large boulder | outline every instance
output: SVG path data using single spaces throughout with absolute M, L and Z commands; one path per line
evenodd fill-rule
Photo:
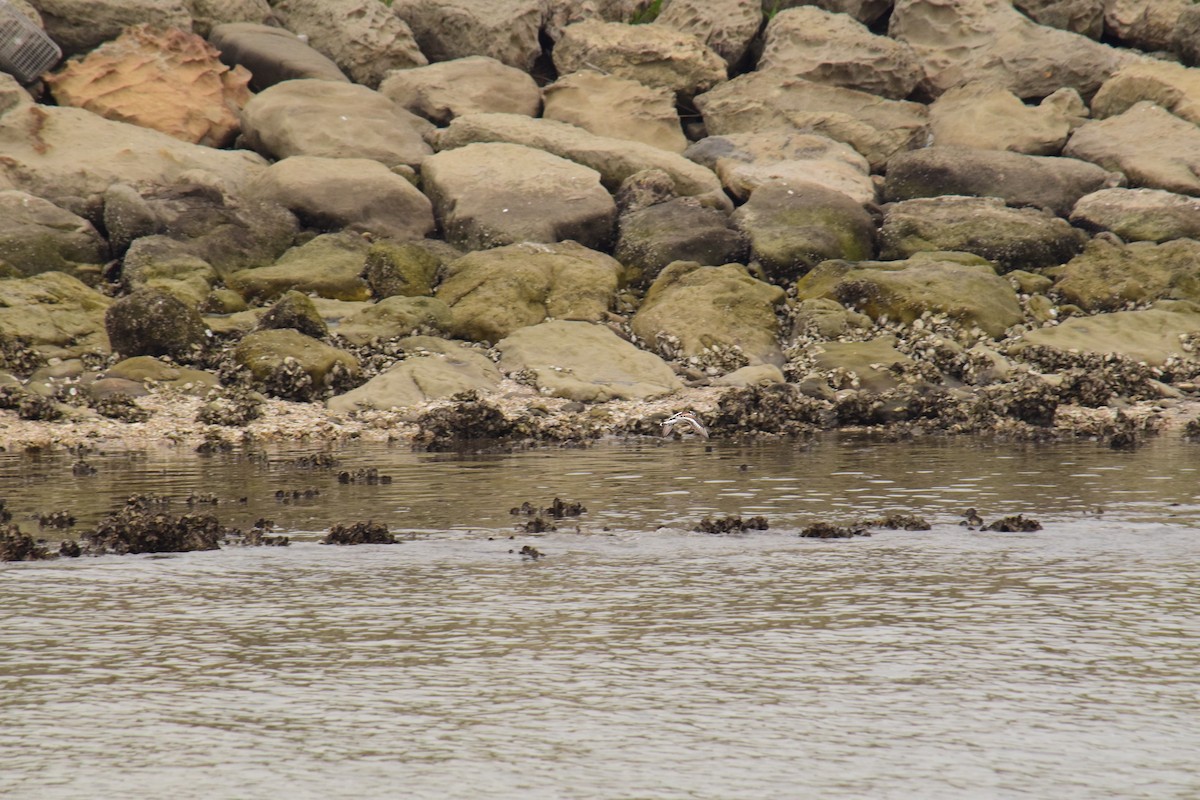
M 213 286 L 219 279 L 218 272 L 206 261 L 193 253 L 186 244 L 166 236 L 154 235 L 139 238 L 130 246 L 122 261 L 121 276 L 122 286 L 130 292 L 145 288 L 154 288 L 167 292 L 195 309 L 205 302 Z
M 316 79 L 301 79 L 278 83 L 254 97 L 242 110 L 243 139 L 249 147 L 271 158 L 280 159 L 296 155 L 304 155 L 336 158 L 370 158 L 391 167 L 401 164 L 416 167 L 432 152 L 420 134 L 431 125 L 379 93 L 364 86 Z
M 873 203 L 877 196 L 868 161 L 850 146 L 825 136 L 785 130 L 769 130 L 758 133 L 742 133 L 706 137 L 688 148 L 684 153 L 688 158 L 715 171 L 728 192 L 739 200 L 746 200 L 757 187 L 770 183 L 800 183 L 817 184 L 846 195 L 863 204 Z
M 289 249 L 273 265 L 237 271 L 226 278 L 227 285 L 251 301 L 269 301 L 292 289 L 335 300 L 360 301 L 370 299 L 371 291 L 365 280 L 361 277 L 370 243 L 360 235 L 349 233 L 322 234 L 303 245 Z
M 547 318 L 594 321 L 603 319 L 614 300 L 622 265 L 610 257 L 572 242 L 551 245 L 517 244 L 469 254 L 447 265 L 445 278 L 437 290 L 437 298 L 447 303 L 452 311 L 451 331 L 457 338 L 494 342 L 522 327 L 538 324 Z
M 423 53 L 432 61 L 439 62 L 471 56 L 487 56 L 529 73 L 541 51 L 539 36 L 543 15 L 542 3 L 537 0 L 393 0 L 392 11 L 409 24 Z
M 468 249 L 482 249 L 525 241 L 554 242 L 571 239 L 592 247 L 603 246 L 611 240 L 616 212 L 614 200 L 601 184 L 598 171 L 534 148 L 504 143 L 479 143 L 438 153 L 425 161 L 422 172 L 424 186 L 446 240 Z
M 410 182 L 372 159 L 291 156 L 276 163 L 258 175 L 247 187 L 247 194 L 287 208 L 308 228 L 325 231 L 349 230 L 398 239 L 421 238 L 433 232 L 435 227 L 431 202 Z
M 909 45 L 894 39 L 873 34 L 861 23 L 844 14 L 833 13 L 813 6 L 803 6 L 780 11 L 766 25 L 764 47 L 758 63 L 759 70 L 778 70 L 792 76 L 827 84 L 846 87 L 898 100 L 909 97 L 923 74 Z
M 1100 119 L 1122 114 L 1139 102 L 1148 101 L 1191 123 L 1200 124 L 1200 69 L 1191 69 L 1176 63 L 1157 61 L 1145 61 L 1126 66 L 1105 81 L 1091 102 L 1092 115 Z
M 945 195 L 961 195 L 1001 198 L 1010 205 L 1046 208 L 1061 216 L 1067 216 L 1077 200 L 1085 194 L 1119 184 L 1120 177 L 1100 167 L 1070 158 L 1022 155 L 1017 153 L 958 147 L 931 147 L 899 154 L 888 163 L 884 194 L 887 202 Z
M 639 349 L 618 336 L 606 326 L 580 321 L 553 320 L 517 330 L 496 344 L 502 355 L 499 366 L 507 374 L 524 373 L 542 393 L 582 402 L 601 402 L 617 399 L 643 400 L 668 394 L 683 388 L 669 365 L 656 355 Z
M 600 136 L 636 141 L 674 152 L 682 152 L 687 145 L 676 109 L 674 96 L 669 90 L 646 86 L 634 80 L 587 70 L 564 76 L 544 89 L 544 118 L 572 124 Z
M 716 176 L 709 170 L 679 155 L 643 143 L 595 135 L 573 125 L 551 120 L 540 120 L 512 114 L 477 114 L 457 118 L 434 137 L 436 149 L 442 151 L 477 142 L 508 142 L 544 151 L 589 167 L 600 173 L 603 185 L 611 192 L 616 192 L 622 182 L 634 174 L 649 169 L 660 169 L 670 176 L 678 194 L 701 197 L 707 204 L 724 208 L 732 207 Z
M 109 255 L 108 244 L 89 221 L 48 201 L 22 191 L 0 191 L 0 265 L 5 265 L 26 276 L 52 271 L 72 273 L 95 280 Z
M 774 311 L 786 298 L 782 288 L 753 279 L 739 263 L 705 267 L 693 262 L 676 262 L 665 269 L 649 289 L 641 306 L 630 322 L 633 333 L 665 355 L 703 361 L 707 353 L 716 359 L 733 354 L 732 367 L 769 363 L 781 366 L 784 361 L 779 342 L 779 320 Z
M 667 89 L 686 99 L 708 90 L 727 78 L 727 69 L 724 59 L 694 36 L 657 25 L 633 25 L 589 20 L 565 27 L 551 55 L 558 73 L 565 75 L 587 68 L 598 69 L 618 77 L 632 79 L 648 86 Z
M 366 345 L 376 341 L 386 341 L 401 336 L 409 335 L 418 330 L 444 332 L 452 328 L 452 313 L 444 301 L 431 297 L 391 296 L 343 318 L 336 327 L 336 333 L 344 339 L 355 345 Z
M 187 31 L 191 31 L 192 19 L 186 0 L 107 0 L 103 3 L 92 0 L 36 0 L 36 7 L 44 24 L 46 32 L 62 49 L 65 56 L 86 52 L 105 42 L 115 39 L 128 27 L 140 24 L 147 24 L 160 29 L 175 27 Z
M 246 369 L 256 380 L 267 384 L 266 388 L 273 393 L 289 399 L 310 399 L 324 389 L 359 374 L 360 367 L 356 358 L 349 353 L 291 329 L 272 329 L 252 332 L 243 337 L 233 350 L 233 360 L 237 365 Z
M 0 186 L 28 191 L 98 223 L 104 193 L 112 184 L 124 182 L 139 188 L 170 185 L 186 172 L 202 171 L 234 193 L 267 164 L 259 155 L 242 151 L 224 151 L 184 142 L 166 134 L 135 125 L 107 120 L 83 109 L 35 105 L 21 91 L 8 95 L 3 87 L 15 87 L 15 81 L 0 72 L 0 94 L 16 97 L 16 102 L 0 103 Z
M 146 355 L 153 356 L 166 355 L 176 359 L 193 354 L 207 343 L 206 328 L 197 310 L 168 292 L 153 288 L 144 288 L 118 300 L 106 310 L 105 325 L 113 351 L 127 357 Z
M 228 65 L 240 65 L 251 73 L 250 89 L 258 92 L 283 81 L 295 79 L 319 79 L 346 82 L 350 81 L 336 63 L 311 47 L 306 41 L 286 29 L 250 22 L 233 22 L 215 26 L 209 35 L 209 41 L 220 53 L 221 60 Z
M 1070 318 L 1055 326 L 1036 329 L 1024 334 L 1021 341 L 1013 349 L 1015 355 L 1028 346 L 1049 347 L 1066 353 L 1105 354 L 1119 354 L 1131 359 L 1151 365 L 1161 365 L 1173 357 L 1189 357 L 1180 343 L 1200 330 L 1200 314 L 1192 304 L 1163 304 L 1164 307 L 1133 311 L 1125 311 Z
M 733 214 L 733 222 L 749 239 L 752 257 L 774 283 L 789 283 L 820 262 L 830 259 L 865 260 L 873 257 L 875 250 L 875 222 L 860 203 L 843 194 L 814 184 L 796 183 L 778 183 L 761 187 Z
M 231 144 L 239 129 L 239 110 L 252 97 L 248 87 L 251 74 L 239 66 L 231 69 L 220 61 L 218 51 L 199 36 L 174 28 L 160 31 L 141 25 L 126 30 L 121 37 L 100 47 L 45 78 L 58 104 L 86 109 L 106 118 L 155 129 L 184 141 L 218 148 Z
M 747 73 L 722 84 L 694 99 L 702 115 L 709 135 L 752 133 L 781 128 L 820 134 L 848 144 L 869 160 L 873 169 L 879 169 L 893 154 L 926 144 L 928 116 L 925 106 L 912 102 L 893 100 L 847 88 L 827 85 L 789 76 L 776 70 Z
M 1015 9 L 1010 0 L 897 0 L 889 24 L 889 35 L 911 45 L 925 73 L 920 87 L 933 96 L 970 80 L 990 80 L 1022 98 L 1044 97 L 1062 87 L 1072 87 L 1087 97 L 1095 92 L 1103 81 L 1123 65 L 1139 58 L 1069 32 L 1038 25 Z
M 1174 41 L 1173 34 L 1180 15 L 1194 4 L 1193 0 L 1104 0 L 1104 23 L 1106 33 L 1124 45 L 1147 51 L 1167 51 L 1171 49 Z
M 1200 195 L 1200 128 L 1147 101 L 1142 101 L 1116 116 L 1087 123 L 1075 131 L 1064 150 L 1064 155 L 1094 163 L 1106 169 L 1119 170 L 1125 174 L 1131 186 L 1154 188 L 1190 195 Z
M 1126 245 L 1099 238 L 1092 241 L 1084 252 L 1055 271 L 1057 279 L 1053 289 L 1063 299 L 1088 311 L 1112 311 L 1121 309 L 1127 304 L 1142 304 L 1159 299 L 1179 299 L 1200 303 L 1200 241 L 1183 239 L 1157 244 L 1150 242 L 1137 242 Z
M 798 299 L 827 298 L 857 309 L 878 321 L 885 318 L 909 324 L 926 313 L 943 314 L 964 327 L 976 327 L 994 338 L 1002 337 L 1008 329 L 1024 320 L 1015 289 L 984 260 L 962 254 L 923 253 L 903 261 L 871 262 L 826 261 L 814 268 L 797 283 L 796 290 Z
M 1011 151 L 1032 155 L 1059 155 L 1071 131 L 1088 117 L 1088 108 L 1074 89 L 1061 89 L 1035 105 L 1027 105 L 1010 91 L 988 82 L 974 82 L 947 90 L 929 107 L 930 123 L 934 144 L 941 146 L 957 146 Z
M 1187 238 L 1200 240 L 1200 199 L 1155 189 L 1112 188 L 1098 191 L 1081 197 L 1072 210 L 1070 219 L 1073 224 L 1094 231 L 1109 230 L 1125 241 L 1146 241 L 1159 242 Z
M 479 350 L 430 336 L 413 336 L 396 342 L 407 357 L 357 388 L 327 400 L 327 407 L 336 414 L 368 409 L 385 410 L 411 408 L 467 391 L 486 392 L 494 390 L 503 377 L 496 365 Z
M 0 337 L 22 340 L 44 357 L 75 358 L 85 354 L 108 354 L 109 343 L 105 327 L 105 312 L 113 301 L 108 297 L 89 287 L 76 278 L 60 272 L 47 272 L 29 278 L 0 280 Z
M 307 36 L 311 45 L 336 63 L 353 81 L 374 88 L 390 70 L 422 66 L 428 63 L 418 46 L 408 25 L 383 4 L 369 0 L 284 0 L 275 4 L 275 10 L 289 30 Z
M 438 125 L 446 125 L 454 118 L 466 114 L 496 112 L 537 116 L 541 103 L 541 95 L 535 80 L 527 73 L 486 56 L 471 56 L 426 66 L 389 72 L 379 87 L 379 92 L 404 108 Z
M 1001 273 L 1019 269 L 1030 270 L 1064 263 L 1081 251 L 1087 241 L 1087 235 L 1062 219 L 1042 210 L 1010 208 L 997 198 L 944 196 L 909 200 L 885 207 L 884 223 L 880 230 L 880 258 L 886 260 L 903 260 L 919 252 L 936 251 L 957 251 L 973 253 L 993 262 Z
M 730 67 L 738 65 L 746 54 L 762 23 L 763 9 L 761 0 L 673 0 L 665 5 L 652 23 L 683 33 L 693 35 L 723 58 Z
M 648 284 L 669 264 L 676 261 L 687 261 L 709 266 L 745 261 L 748 251 L 747 239 L 730 223 L 728 215 L 721 211 L 702 207 L 692 198 L 677 198 L 626 213 L 619 219 L 619 234 L 613 256 L 629 271 L 633 283 Z

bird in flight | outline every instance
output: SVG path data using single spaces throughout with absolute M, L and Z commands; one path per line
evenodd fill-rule
M 681 431 L 689 429 L 696 434 L 705 439 L 709 438 L 709 434 L 692 411 L 682 411 L 671 416 L 663 422 L 662 433 L 664 437 L 669 436 L 678 425 Z

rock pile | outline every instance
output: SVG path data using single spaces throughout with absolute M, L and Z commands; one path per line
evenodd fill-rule
M 143 438 L 155 429 L 138 399 L 169 391 L 210 399 L 177 437 L 270 424 L 261 404 L 278 399 L 323 408 L 322 435 L 335 436 L 344 422 L 395 410 L 421 445 L 437 450 L 482 440 L 567 439 L 652 431 L 664 412 L 691 407 L 716 434 L 794 435 L 837 424 L 1036 435 L 1072 425 L 1079 407 L 1106 409 L 1108 430 L 1136 436 L 1157 426 L 1113 422 L 1116 407 L 1181 405 L 1194 396 L 1200 371 L 1200 77 L 1195 6 L 1175 0 L 1067 4 L 1008 0 L 823 0 L 819 4 L 749 0 L 560 0 L 240 0 L 223 3 L 31 1 L 28 9 L 71 58 L 29 88 L 0 73 L 0 443 L 17 421 L 79 426 L 106 414 Z

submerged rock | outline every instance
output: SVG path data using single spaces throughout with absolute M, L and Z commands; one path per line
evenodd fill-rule
M 386 524 L 367 521 L 347 525 L 339 523 L 332 526 L 320 544 L 347 545 L 376 544 L 394 544 L 398 541 L 388 530 Z
M 753 530 L 766 530 L 770 527 L 767 519 L 762 516 L 743 518 L 739 515 L 733 515 L 722 517 L 716 517 L 706 516 L 694 527 L 692 531 L 713 534 L 740 533 Z

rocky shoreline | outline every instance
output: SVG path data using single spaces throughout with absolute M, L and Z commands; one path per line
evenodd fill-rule
M 451 0 L 171 0 L 18 2 L 70 58 L 28 88 L 0 72 L 0 449 L 83 446 L 224 448 L 275 441 L 399 441 L 429 449 L 585 444 L 609 436 L 656 436 L 671 413 L 691 409 L 714 437 L 796 436 L 849 427 L 897 436 L 975 434 L 1026 440 L 1086 436 L 1123 448 L 1165 429 L 1200 435 L 1200 51 L 1200 7 L 1176 0 L 1060 2 L 826 0 L 815 5 L 744 0 Z

